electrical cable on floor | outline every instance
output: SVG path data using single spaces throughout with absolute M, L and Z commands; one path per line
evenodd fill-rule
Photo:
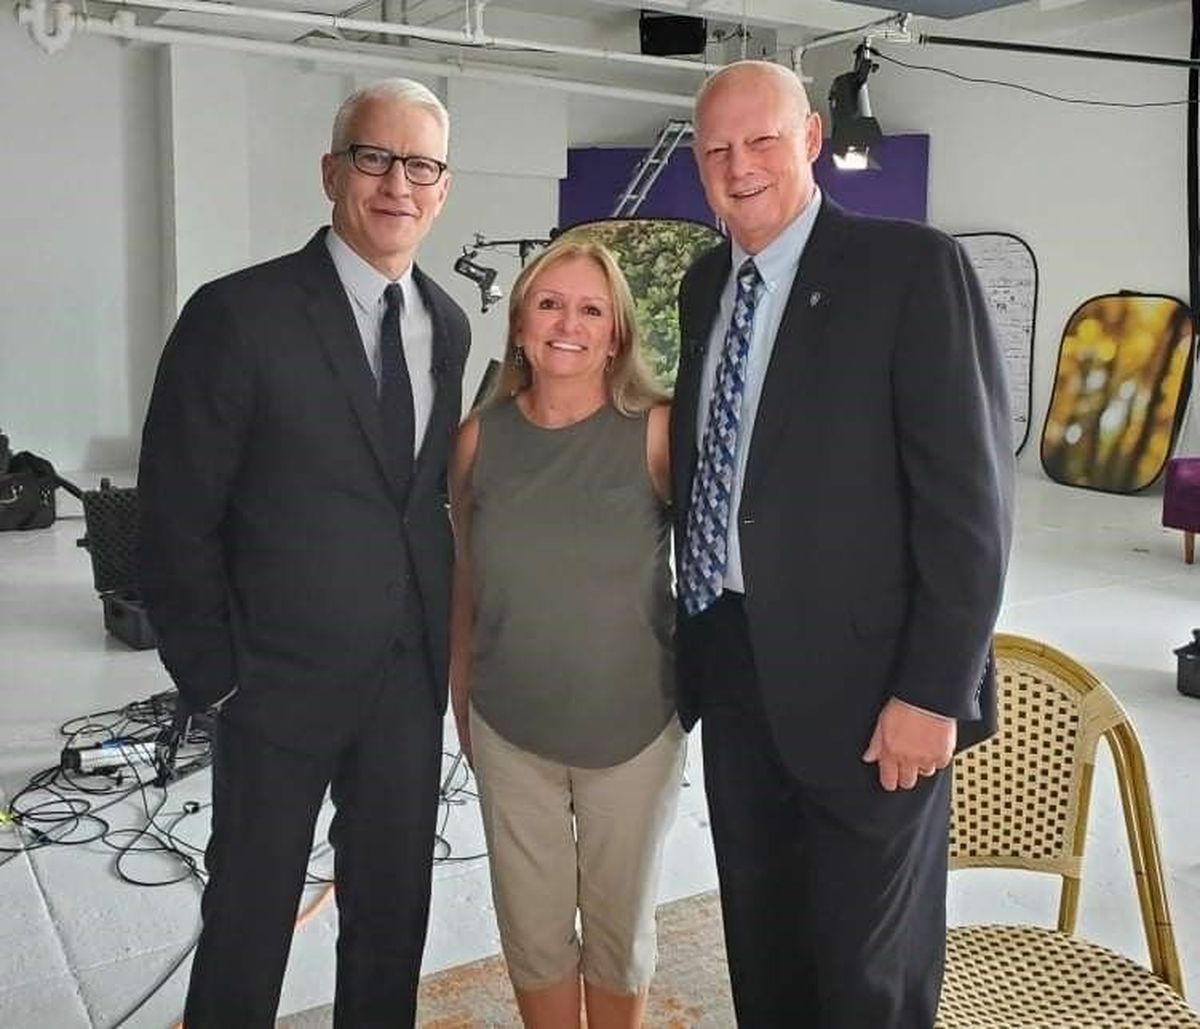
M 211 726 L 191 727 L 181 741 L 180 760 L 169 778 L 149 758 L 173 723 L 175 695 L 171 690 L 116 709 L 70 719 L 58 729 L 66 741 L 59 764 L 35 773 L 0 812 L 0 832 L 9 829 L 19 837 L 16 846 L 0 845 L 0 869 L 19 855 L 50 846 L 75 846 L 99 842 L 115 852 L 114 871 L 123 882 L 142 887 L 168 886 L 191 880 L 202 887 L 208 878 L 202 866 L 203 847 L 181 837 L 177 832 L 182 821 L 212 806 L 189 799 L 178 809 L 164 812 L 174 781 L 209 764 L 211 757 Z M 461 754 L 442 753 L 451 763 L 439 791 L 440 815 L 434 843 L 434 864 L 471 862 L 487 856 L 485 850 L 457 856 L 446 834 L 452 808 L 478 800 L 471 769 Z M 327 857 L 333 849 L 326 840 L 313 845 L 305 887 L 322 886 L 320 894 L 296 917 L 294 932 L 311 920 L 334 893 L 333 879 L 312 870 L 311 863 Z M 196 948 L 194 939 L 144 994 L 111 1027 L 118 1029 L 140 1011 L 171 979 Z M 130 872 L 129 862 L 150 855 L 166 856 L 179 864 L 179 874 L 154 881 Z M 139 826 L 114 827 L 101 814 L 132 798 L 140 803 L 143 820 Z M 102 757 L 111 764 L 93 764 Z
M 452 806 L 466 804 L 473 800 L 478 802 L 478 795 L 470 786 L 474 777 L 471 769 L 461 752 L 454 754 L 444 751 L 442 756 L 451 760 L 450 771 L 442 783 L 439 800 L 441 808 L 441 815 L 434 842 L 434 864 L 449 864 L 473 861 L 487 856 L 487 849 L 471 854 L 454 856 L 452 846 L 446 836 L 446 830 Z
M 39 771 L 13 797 L 4 812 L 3 823 L 29 836 L 17 846 L 0 846 L 0 853 L 13 855 L 51 845 L 76 846 L 99 841 L 117 852 L 116 872 L 123 881 L 142 886 L 169 885 L 199 875 L 193 846 L 181 847 L 171 833 L 163 834 L 157 820 L 167 800 L 167 786 L 155 787 L 152 756 L 160 736 L 171 727 L 173 712 L 172 694 L 159 694 L 119 709 L 82 716 L 63 723 L 59 733 L 66 738 L 59 765 Z M 168 854 L 182 865 L 182 874 L 164 880 L 148 882 L 125 871 L 131 854 Z M 141 827 L 114 829 L 100 813 L 133 796 L 140 797 L 145 820 Z M 189 732 L 184 740 L 184 761 L 179 770 L 207 765 L 212 736 L 202 728 Z M 147 789 L 161 789 L 152 809 Z

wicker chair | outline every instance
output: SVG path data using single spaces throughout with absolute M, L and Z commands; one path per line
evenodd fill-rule
M 1039 1029 L 1054 1027 L 1200 1027 L 1200 1017 L 1182 1000 L 1182 979 L 1169 913 L 1142 751 L 1127 717 L 1110 691 L 1085 668 L 1050 646 L 1003 633 L 995 638 L 1001 709 L 1001 733 L 956 758 L 950 857 L 952 868 L 999 867 L 1057 874 L 1062 880 L 1057 929 L 1002 925 L 951 927 L 948 932 L 947 970 L 937 1024 L 940 1029 Z M 1089 802 L 1099 738 L 1108 742 L 1116 772 L 1149 954 L 1149 968 L 1074 935 Z

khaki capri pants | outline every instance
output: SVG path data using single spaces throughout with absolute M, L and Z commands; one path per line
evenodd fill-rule
M 608 769 L 575 768 L 537 756 L 504 740 L 472 707 L 470 717 L 473 757 L 489 854 L 493 895 L 503 950 L 513 984 L 521 992 L 550 987 L 582 971 L 585 981 L 618 994 L 635 994 L 650 984 L 656 961 L 655 910 L 665 837 L 675 816 L 686 751 L 686 736 L 674 715 L 661 735 L 631 759 Z M 583 938 L 576 930 L 577 909 Z

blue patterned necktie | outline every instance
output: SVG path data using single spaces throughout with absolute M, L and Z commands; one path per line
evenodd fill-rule
M 757 289 L 762 280 L 752 259 L 747 259 L 738 270 L 734 308 L 715 375 L 701 451 L 692 484 L 680 575 L 680 590 L 686 613 L 695 615 L 709 607 L 721 593 L 727 564 L 727 540 L 747 356 L 752 332 Z
M 390 283 L 384 290 L 386 304 L 380 335 L 380 407 L 385 447 L 393 478 L 406 487 L 412 471 L 414 456 L 415 420 L 411 382 L 404 354 L 400 331 L 400 317 L 402 302 L 402 290 L 398 283 Z

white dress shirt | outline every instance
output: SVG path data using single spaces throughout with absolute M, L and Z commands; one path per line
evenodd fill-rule
M 723 290 L 707 346 L 698 399 L 697 444 L 702 445 L 717 368 L 735 303 L 737 271 L 748 257 L 752 256 L 762 281 L 757 294 L 752 332 L 746 363 L 728 527 L 727 556 L 724 585 L 729 590 L 745 592 L 737 527 L 745 470 L 758 406 L 775 340 L 793 284 L 800 259 L 806 246 L 821 203 L 821 193 L 815 186 L 813 196 L 798 216 L 767 246 L 757 254 L 749 254 L 733 241 L 730 272 Z
M 382 321 L 386 305 L 384 291 L 391 281 L 361 257 L 330 228 L 326 235 L 326 245 L 351 305 L 358 328 L 367 361 L 378 385 L 381 373 L 380 340 Z M 419 451 L 428 425 L 432 407 L 435 383 L 432 365 L 433 329 L 431 316 L 414 282 L 411 265 L 396 281 L 400 285 L 403 298 L 400 319 L 401 339 L 412 388 L 414 416 L 414 455 Z

